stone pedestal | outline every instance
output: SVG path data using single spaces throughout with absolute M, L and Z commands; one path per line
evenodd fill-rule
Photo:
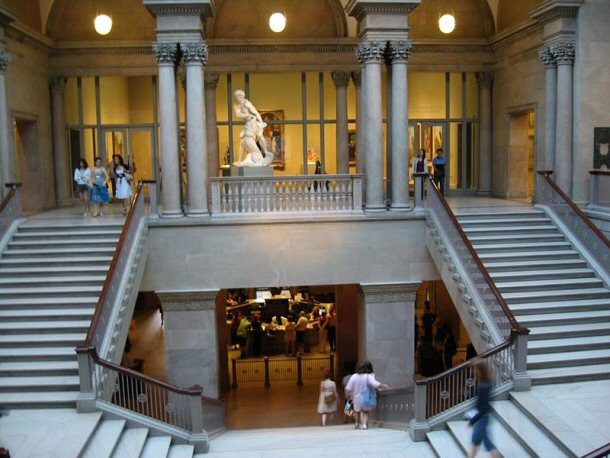
M 376 378 L 380 381 L 387 384 L 393 389 L 401 389 L 413 387 L 414 381 L 414 352 L 415 300 L 418 284 L 387 284 L 383 285 L 362 285 L 364 300 L 359 315 L 361 319 L 359 337 L 359 361 L 368 360 L 372 362 Z
M 203 395 L 214 398 L 219 398 L 218 381 L 218 341 L 216 317 L 216 297 L 219 291 L 197 291 L 163 292 L 156 292 L 162 304 L 164 315 L 165 337 L 167 356 L 167 371 L 169 383 L 185 388 L 195 385 L 203 386 Z
M 268 177 L 273 176 L 273 166 L 248 167 L 241 167 L 231 166 L 231 176 L 236 177 L 236 176 L 243 177 Z

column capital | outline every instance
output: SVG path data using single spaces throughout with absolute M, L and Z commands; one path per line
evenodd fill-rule
M 388 44 L 388 54 L 390 62 L 407 62 L 409 58 L 414 43 L 410 40 L 401 40 L 399 41 L 390 41 Z
M 218 84 L 219 80 L 219 73 L 215 72 L 205 72 L 204 77 L 204 84 L 206 88 L 214 89 L 215 90 Z
M 491 72 L 478 72 L 476 75 L 477 80 L 479 87 L 488 89 L 492 87 L 493 79 L 493 73 Z
M 187 311 L 210 310 L 215 310 L 218 291 L 168 291 L 164 292 L 156 292 L 161 302 L 164 311 Z
M 170 64 L 174 65 L 178 54 L 177 43 L 153 43 L 153 50 L 158 64 Z
M 349 83 L 350 77 L 350 73 L 348 72 L 339 71 L 337 72 L 332 72 L 332 74 L 331 75 L 336 87 L 340 87 L 341 86 L 346 87 Z
M 356 72 L 352 72 L 351 74 L 351 78 L 353 82 L 356 87 L 360 87 L 362 78 L 360 70 Z
M 552 53 L 555 58 L 557 65 L 572 65 L 574 61 L 575 57 L 575 44 L 572 42 L 561 42 L 563 43 L 558 43 L 550 47 Z
M 539 55 L 543 62 L 546 68 L 555 68 L 557 64 L 557 62 L 552 50 L 550 46 L 548 46 L 543 48 L 539 51 Z
M 7 52 L 3 50 L 0 50 L 0 72 L 5 72 L 10 62 L 9 56 Z
M 53 77 L 55 78 L 51 78 L 50 83 L 51 90 L 53 94 L 62 94 L 65 88 L 67 82 L 67 78 L 63 77 Z
M 180 47 L 186 64 L 195 64 L 206 65 L 208 60 L 208 47 L 206 43 L 202 41 L 196 42 L 181 43 Z
M 359 44 L 356 52 L 358 60 L 364 65 L 368 63 L 384 63 L 385 54 L 386 42 L 376 41 L 364 41 Z

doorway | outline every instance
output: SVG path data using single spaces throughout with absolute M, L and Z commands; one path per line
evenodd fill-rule
M 21 197 L 23 210 L 27 211 L 43 209 L 44 204 L 44 200 L 41 194 L 43 190 L 40 164 L 42 162 L 39 156 L 38 146 L 37 121 L 30 119 L 16 118 L 13 125 L 15 148 L 15 163 L 16 181 L 22 183 L 22 188 Z
M 534 110 L 510 115 L 508 155 L 508 171 L 507 198 L 532 202 L 534 194 L 535 170 L 534 171 L 535 159 L 535 113 Z

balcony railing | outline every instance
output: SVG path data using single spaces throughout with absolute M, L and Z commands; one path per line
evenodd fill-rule
M 610 170 L 593 170 L 589 172 L 591 176 L 590 199 L 590 205 L 595 206 L 610 208 Z
M 268 213 L 304 213 L 319 212 L 350 213 L 362 211 L 362 175 L 308 175 L 300 176 L 246 177 L 227 177 L 211 178 L 212 208 L 212 215 L 238 215 Z

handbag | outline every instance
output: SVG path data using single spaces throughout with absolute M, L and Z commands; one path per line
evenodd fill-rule
M 326 394 L 324 396 L 324 402 L 327 404 L 332 404 L 336 401 L 336 397 L 334 393 L 330 392 L 332 393 Z
M 367 387 L 360 393 L 360 404 L 365 408 L 369 410 L 375 409 L 377 406 L 377 399 L 375 391 L 371 390 L 371 389 Z
M 349 400 L 348 399 L 345 403 L 344 410 L 345 415 L 349 417 L 350 417 L 354 414 L 353 405 L 353 401 Z

